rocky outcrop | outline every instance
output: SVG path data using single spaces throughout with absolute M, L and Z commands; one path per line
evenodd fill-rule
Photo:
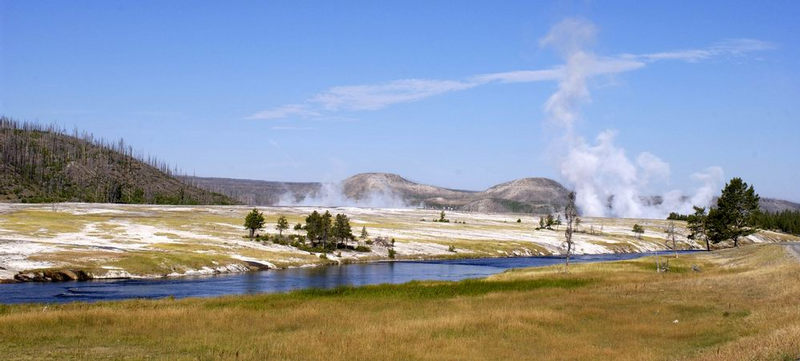
M 14 280 L 21 282 L 52 282 L 75 281 L 84 281 L 92 279 L 92 276 L 88 273 L 82 270 L 45 270 L 41 271 L 21 272 L 14 276 Z

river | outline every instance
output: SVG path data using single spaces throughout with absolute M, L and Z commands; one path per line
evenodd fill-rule
M 408 261 L 380 262 L 306 268 L 294 268 L 245 273 L 176 278 L 104 280 L 40 283 L 31 282 L 10 284 L 0 284 L 0 303 L 59 303 L 77 301 L 94 301 L 142 298 L 162 298 L 171 296 L 176 298 L 283 292 L 309 288 L 331 288 L 339 286 L 354 286 L 389 283 L 403 283 L 415 280 L 439 280 L 454 281 L 472 278 L 481 278 L 513 268 L 544 266 L 562 263 L 563 258 L 544 256 L 542 257 L 487 258 L 448 260 Z M 653 253 L 634 253 L 629 254 L 577 255 L 572 258 L 574 263 L 623 260 L 645 256 Z

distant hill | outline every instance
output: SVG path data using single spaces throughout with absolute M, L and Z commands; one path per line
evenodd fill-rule
M 307 197 L 314 197 L 319 194 L 322 184 L 317 183 L 284 182 L 242 179 L 183 176 L 180 179 L 185 182 L 206 190 L 226 195 L 244 204 L 257 205 L 277 205 L 282 198 L 289 202 L 299 202 L 303 200 Z
M 764 198 L 762 197 L 759 202 L 759 206 L 761 210 L 770 212 L 774 213 L 786 210 L 795 211 L 800 211 L 800 204 L 784 200 L 777 199 L 771 198 Z
M 171 175 L 168 166 L 155 160 L 143 161 L 134 156 L 132 149 L 121 141 L 114 144 L 95 139 L 87 133 L 70 135 L 53 127 L 45 127 L 28 123 L 20 123 L 5 117 L 0 117 L 0 201 L 13 202 L 54 202 L 61 201 L 127 203 L 178 204 L 235 204 L 234 200 L 224 195 L 211 192 L 185 183 Z
M 395 174 L 383 173 L 361 173 L 345 179 L 338 187 L 344 198 L 356 202 L 382 195 L 401 199 L 407 204 L 429 208 L 489 212 L 507 212 L 542 213 L 553 212 L 563 207 L 568 191 L 556 181 L 544 178 L 527 178 L 501 184 L 482 191 L 457 190 L 422 184 L 411 181 Z M 199 177 L 183 177 L 185 181 L 205 189 L 225 194 L 241 202 L 256 205 L 276 205 L 280 200 L 299 202 L 305 199 L 318 197 L 325 189 L 321 183 L 298 183 Z
M 298 203 L 311 198 L 321 198 L 322 193 L 333 189 L 341 193 L 341 198 L 356 203 L 382 195 L 400 199 L 410 206 L 420 206 L 428 208 L 501 213 L 543 213 L 556 212 L 564 207 L 568 190 L 556 181 L 546 178 L 523 178 L 496 185 L 483 191 L 458 190 L 417 183 L 395 174 L 385 173 L 363 173 L 349 177 L 334 187 L 325 187 L 322 183 L 312 182 L 303 183 L 204 177 L 183 177 L 182 179 L 201 188 L 227 195 L 243 203 L 254 205 L 270 205 Z M 800 210 L 800 204 L 778 199 L 762 198 L 760 204 L 762 210 L 773 212 L 784 210 Z M 642 200 L 654 204 L 660 204 L 663 200 L 655 195 Z

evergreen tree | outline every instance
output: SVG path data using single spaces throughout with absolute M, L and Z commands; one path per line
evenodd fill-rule
M 699 207 L 695 206 L 694 209 L 695 213 L 690 215 L 686 216 L 687 223 L 687 227 L 690 233 L 687 237 L 690 239 L 701 241 L 705 241 L 707 250 L 710 251 L 710 244 L 707 235 L 706 225 L 707 221 L 706 209 L 703 207 Z
M 327 249 L 328 245 L 328 241 L 331 233 L 332 223 L 332 216 L 329 211 L 325 210 L 327 211 L 320 217 L 320 225 L 321 237 L 324 249 Z
M 548 214 L 545 219 L 545 228 L 553 230 L 552 229 L 552 225 L 556 224 L 555 223 L 555 220 L 552 214 Z
M 343 214 L 336 214 L 334 222 L 331 231 L 332 236 L 338 241 L 338 244 L 342 244 L 346 245 L 347 240 L 351 240 L 355 237 L 352 233 L 351 228 L 348 217 Z
M 739 238 L 752 234 L 756 231 L 755 224 L 755 215 L 759 212 L 759 207 L 758 203 L 760 198 L 755 192 L 753 186 L 743 182 L 741 178 L 734 178 L 723 188 L 721 196 L 717 199 L 717 207 L 711 210 L 708 217 L 710 237 L 712 241 L 719 242 L 723 240 L 730 239 L 734 241 L 734 247 L 738 247 Z
M 306 233 L 306 237 L 310 240 L 312 244 L 317 244 L 320 238 L 322 233 L 321 226 L 321 215 L 315 210 L 305 218 L 306 223 L 305 227 Z
M 638 239 L 641 239 L 642 234 L 645 232 L 644 228 L 640 225 L 635 223 L 632 229 L 632 232 L 636 233 Z
M 276 229 L 279 230 L 279 236 L 282 237 L 282 232 L 287 229 L 289 228 L 289 224 L 285 216 L 281 215 L 277 220 L 277 222 Z
M 755 216 L 755 222 L 758 227 L 762 229 L 766 229 L 784 232 L 796 235 L 800 235 L 800 210 L 787 210 L 789 209 L 774 213 L 768 212 L 758 212 Z
M 255 231 L 263 228 L 265 220 L 263 214 L 255 208 L 246 216 L 245 220 L 244 227 L 249 230 L 249 238 L 253 239 Z
M 367 231 L 365 226 L 363 226 L 361 231 L 360 238 L 360 239 L 364 240 L 368 238 L 369 235 Z

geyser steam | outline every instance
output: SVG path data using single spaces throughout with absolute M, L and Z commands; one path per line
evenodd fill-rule
M 574 132 L 574 122 L 580 118 L 580 106 L 591 99 L 587 81 L 593 75 L 614 73 L 645 66 L 641 63 L 633 60 L 598 57 L 588 49 L 594 41 L 597 30 L 593 23 L 580 19 L 567 19 L 555 25 L 540 41 L 540 46 L 553 48 L 565 59 L 565 65 L 561 67 L 558 89 L 545 103 L 544 110 L 549 120 L 565 132 L 557 149 L 560 174 L 567 185 L 575 190 L 577 204 L 582 214 L 589 216 L 598 216 L 662 218 L 672 211 L 688 213 L 693 205 L 704 206 L 708 205 L 722 181 L 722 170 L 718 167 L 711 167 L 702 172 L 694 174 L 692 178 L 701 184 L 692 196 L 684 196 L 682 192 L 673 190 L 659 195 L 650 189 L 653 184 L 666 183 L 670 172 L 669 164 L 649 152 L 640 153 L 632 163 L 624 150 L 614 144 L 616 132 L 612 130 L 602 131 L 591 144 Z

